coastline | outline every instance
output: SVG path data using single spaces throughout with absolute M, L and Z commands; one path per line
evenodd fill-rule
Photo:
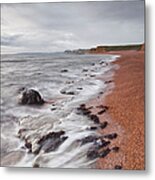
M 108 122 L 108 126 L 104 129 L 98 132 L 102 135 L 113 133 L 117 133 L 118 135 L 117 139 L 112 140 L 109 146 L 110 150 L 114 147 L 119 147 L 119 151 L 109 153 L 106 157 L 97 159 L 95 168 L 100 169 L 118 169 L 115 167 L 119 167 L 120 169 L 133 170 L 145 170 L 144 143 L 144 51 L 117 51 L 108 53 L 109 54 L 117 54 L 121 56 L 114 64 L 119 65 L 119 67 L 115 72 L 112 82 L 114 81 L 115 86 L 111 89 L 110 82 L 108 91 L 105 98 L 105 94 L 91 101 L 86 105 L 92 104 L 93 106 L 92 112 L 97 114 L 99 110 L 96 106 L 101 105 L 107 106 L 109 108 L 108 111 L 100 115 L 99 116 L 100 122 L 102 123 L 106 121 Z

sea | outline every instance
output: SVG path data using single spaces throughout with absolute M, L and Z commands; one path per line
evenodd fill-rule
M 89 118 L 78 113 L 77 112 L 77 108 L 82 104 L 87 102 L 92 99 L 97 97 L 100 93 L 105 91 L 107 84 L 98 77 L 103 76 L 113 68 L 112 62 L 117 59 L 117 55 L 96 55 L 86 54 L 82 55 L 59 53 L 23 53 L 19 54 L 5 54 L 1 55 L 1 166 L 26 167 L 32 167 L 37 164 L 39 167 L 62 168 L 92 168 L 97 160 L 87 158 L 87 153 L 93 143 L 87 143 L 81 146 L 78 142 L 79 140 L 91 135 L 95 135 L 99 132 L 90 130 L 89 127 L 93 126 L 93 122 L 88 119 Z M 32 144 L 32 151 L 35 151 L 38 145 L 37 143 L 40 138 L 51 132 L 58 132 L 63 130 L 68 138 L 55 150 L 48 152 L 40 151 L 38 155 L 28 151 L 28 150 L 25 146 L 25 139 Z M 42 106 L 21 105 L 18 103 L 19 91 L 22 88 L 33 89 L 38 91 L 41 95 L 48 103 Z M 19 130 L 23 130 L 21 136 L 19 137 Z

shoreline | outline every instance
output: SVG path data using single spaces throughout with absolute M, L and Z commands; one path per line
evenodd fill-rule
M 92 110 L 93 114 L 97 114 L 99 110 L 96 106 L 101 105 L 107 106 L 109 108 L 108 111 L 100 115 L 99 114 L 100 123 L 107 121 L 108 125 L 105 129 L 98 131 L 101 135 L 115 133 L 119 134 L 117 138 L 111 141 L 109 148 L 111 149 L 115 147 L 119 148 L 118 152 L 114 152 L 109 153 L 106 157 L 98 159 L 96 163 L 96 169 L 117 169 L 118 166 L 120 170 L 121 169 L 132 170 L 145 170 L 144 139 L 144 51 L 119 51 L 107 53 L 110 54 L 117 54 L 121 56 L 113 63 L 119 66 L 119 68 L 115 70 L 114 76 L 105 80 L 110 81 L 108 90 L 106 92 L 106 97 L 105 94 L 87 103 L 88 107 L 91 103 L 94 107 Z M 115 87 L 109 86 L 114 80 Z M 104 81 L 108 76 L 107 77 L 103 77 Z

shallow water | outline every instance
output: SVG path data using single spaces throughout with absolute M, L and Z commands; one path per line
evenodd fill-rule
M 94 124 L 88 118 L 76 112 L 80 104 L 84 103 L 93 98 L 99 96 L 97 95 L 107 87 L 105 83 L 95 78 L 110 70 L 112 66 L 110 63 L 116 59 L 116 56 L 110 55 L 70 55 L 57 53 L 54 54 L 29 54 L 7 55 L 2 55 L 1 66 L 1 124 L 2 130 L 1 141 L 2 145 L 1 147 L 2 165 L 19 166 L 26 166 L 31 167 L 37 163 L 41 167 L 66 168 L 91 168 L 96 159 L 92 160 L 87 158 L 86 154 L 88 150 L 92 145 L 91 142 L 81 146 L 78 140 L 79 140 L 89 135 L 98 134 L 95 132 L 87 129 Z M 24 140 L 25 138 L 32 143 L 32 152 L 38 147 L 37 142 L 42 136 L 47 134 L 50 132 L 56 132 L 64 129 L 65 134 L 68 138 L 54 151 L 46 153 L 42 150 L 37 156 L 32 153 L 28 153 L 28 151 L 24 146 Z M 18 105 L 18 90 L 22 87 L 33 88 L 39 91 L 42 95 L 44 99 L 50 102 L 54 101 L 53 103 L 49 103 L 41 107 L 29 106 L 24 106 Z M 17 136 L 19 129 L 26 129 L 22 134 L 22 138 Z M 70 93 L 71 91 L 74 95 L 62 94 L 62 92 Z M 63 70 L 67 70 L 67 72 L 60 72 Z

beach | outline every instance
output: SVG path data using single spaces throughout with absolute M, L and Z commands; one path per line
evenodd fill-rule
M 2 154 L 2 164 L 7 165 L 27 167 L 80 168 L 115 169 L 144 169 L 144 51 L 140 51 L 130 50 L 126 51 L 122 50 L 93 55 L 56 54 L 46 55 L 46 60 L 42 61 L 42 56 L 36 54 L 29 59 L 29 55 L 15 56 L 9 61 L 10 56 L 6 56 L 3 60 L 2 82 L 3 86 L 2 103 L 3 107 L 2 112 L 2 133 L 3 137 L 2 141 L 3 145 Z M 24 79 L 24 84 L 31 85 L 25 87 L 30 88 L 30 92 L 37 90 L 43 94 L 43 103 L 47 100 L 47 104 L 40 106 L 32 106 L 30 103 L 25 106 L 17 103 L 17 95 Z M 32 68 L 32 79 L 27 78 L 30 74 L 26 67 Z M 8 69 L 8 64 L 14 65 L 15 69 Z M 10 93 L 10 89 L 16 91 L 15 95 Z M 25 57 L 24 61 L 13 60 Z M 20 75 L 24 71 L 26 75 L 21 78 Z M 16 82 L 12 83 L 15 78 L 21 83 Z M 10 79 L 10 74 L 13 74 L 12 79 Z M 8 137 L 8 130 L 11 132 Z M 28 66 L 23 66 L 24 62 Z
M 112 143 L 108 146 L 112 149 L 114 148 L 117 151 L 113 151 L 103 158 L 99 158 L 96 164 L 96 168 L 103 169 L 112 169 L 141 170 L 145 169 L 144 146 L 144 78 L 144 51 L 122 51 L 118 52 L 112 52 L 109 54 L 117 54 L 122 56 L 116 61 L 113 63 L 119 65 L 119 68 L 116 69 L 112 80 L 108 82 L 114 83 L 114 87 L 108 89 L 112 89 L 106 96 L 104 95 L 100 96 L 87 104 L 91 104 L 95 107 L 99 105 L 103 105 L 108 107 L 108 111 L 100 115 L 99 116 L 101 124 L 106 121 L 108 122 L 108 127 L 98 132 L 102 134 L 117 133 L 118 137 L 110 142 Z M 97 107 L 92 110 L 95 114 L 99 111 Z

